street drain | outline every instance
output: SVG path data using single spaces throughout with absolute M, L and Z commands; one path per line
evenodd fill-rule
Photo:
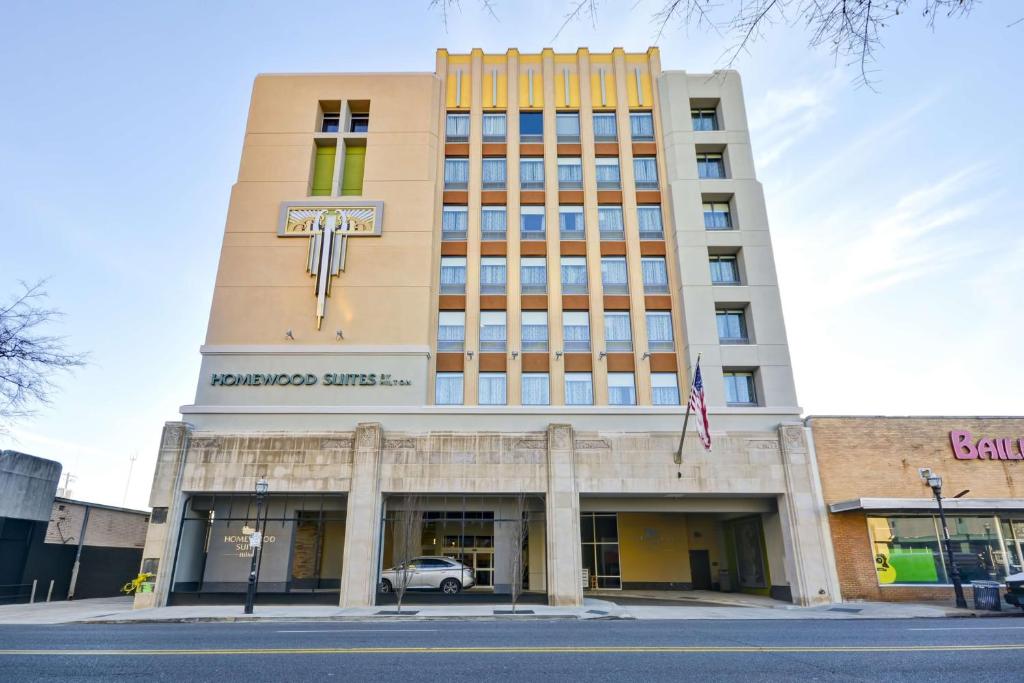
M 408 616 L 413 616 L 418 614 L 418 611 L 414 610 L 412 611 L 408 610 L 404 610 L 400 612 L 393 610 L 383 610 L 376 613 L 378 615 Z
M 590 609 L 592 610 L 587 610 L 587 612 L 585 613 L 598 615 L 602 616 L 605 616 L 609 614 L 609 612 L 600 610 Z
M 860 613 L 862 610 L 862 608 L 852 608 L 838 607 L 834 607 L 827 610 L 833 612 L 852 613 Z
M 496 615 L 510 615 L 515 614 L 532 615 L 536 613 L 532 610 L 524 610 L 518 609 L 514 611 L 510 610 L 495 609 L 493 612 Z

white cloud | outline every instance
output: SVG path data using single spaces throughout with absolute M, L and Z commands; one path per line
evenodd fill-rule
M 845 84 L 838 70 L 833 70 L 827 78 L 812 84 L 801 84 L 789 87 L 769 89 L 761 98 L 750 106 L 749 123 L 753 140 L 757 142 L 755 153 L 757 167 L 763 170 L 782 157 L 783 153 L 803 138 L 809 135 L 836 111 L 833 102 Z

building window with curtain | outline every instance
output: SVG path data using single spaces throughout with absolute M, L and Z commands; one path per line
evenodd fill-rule
M 587 311 L 563 311 L 563 329 L 564 349 L 565 353 L 590 352 L 590 338 L 589 315 Z
M 464 401 L 463 394 L 463 373 L 459 372 L 437 372 L 435 379 L 435 404 L 440 405 L 462 405 Z
M 466 257 L 443 256 L 441 259 L 440 290 L 441 294 L 464 294 L 466 281 Z
M 479 375 L 478 386 L 478 405 L 505 405 L 507 402 L 506 379 L 506 373 L 502 372 L 481 372 Z
M 484 206 L 481 210 L 481 230 L 482 240 L 489 241 L 501 241 L 506 239 L 507 214 L 506 207 Z
M 651 373 L 652 397 L 652 405 L 680 405 L 680 398 L 677 373 Z
M 565 405 L 593 405 L 594 401 L 593 392 L 592 374 L 587 372 L 571 372 L 565 374 L 564 382 L 565 384 Z
M 724 370 L 723 377 L 725 386 L 726 402 L 728 406 L 757 406 L 757 401 L 754 373 L 747 371 L 736 371 Z
M 636 405 L 636 396 L 634 374 L 627 372 L 608 372 L 609 405 Z
M 719 130 L 717 114 L 715 109 L 691 109 L 691 118 L 694 131 L 714 131 Z
M 520 141 L 523 143 L 537 143 L 543 141 L 543 114 L 540 112 L 520 112 L 519 116 L 520 124 Z
M 544 162 L 542 157 L 523 157 L 520 163 L 520 185 L 522 190 L 544 190 Z
M 632 351 L 632 341 L 629 311 L 606 311 L 604 315 L 606 347 L 605 351 L 609 353 L 616 352 L 627 352 Z
M 548 373 L 524 373 L 521 375 L 522 401 L 522 405 L 550 405 L 550 385 Z
M 617 256 L 601 257 L 601 271 L 603 291 L 605 295 L 619 295 L 628 294 L 627 262 L 625 257 Z
M 619 169 L 619 162 L 617 157 L 598 157 L 595 162 L 596 164 L 596 177 L 598 189 L 620 189 L 621 183 Z
M 561 257 L 560 263 L 561 277 L 561 281 L 563 294 L 586 294 L 588 290 L 588 285 L 586 263 L 586 257 Z
M 642 257 L 641 262 L 643 281 L 645 294 L 662 294 L 669 292 L 666 262 L 664 257 Z
M 649 190 L 658 189 L 658 179 L 656 157 L 635 157 L 633 161 L 635 178 L 635 185 L 638 190 Z
M 560 238 L 563 240 L 582 240 L 585 238 L 584 221 L 584 215 L 583 206 L 559 206 L 559 218 Z
M 733 255 L 711 255 L 709 258 L 711 282 L 716 285 L 736 285 L 740 284 L 740 280 L 737 257 Z
M 697 153 L 698 173 L 698 177 L 702 179 L 724 179 L 726 176 L 723 155 L 720 153 Z
M 335 133 L 339 132 L 340 124 L 340 112 L 335 111 L 333 112 L 324 112 L 322 117 L 321 132 L 328 133 Z
M 578 112 L 562 112 L 556 114 L 556 134 L 558 143 L 580 143 L 580 122 Z
M 532 352 L 546 352 L 548 348 L 548 323 L 546 311 L 522 311 L 521 329 L 522 339 L 521 349 L 523 353 Z
M 637 209 L 640 239 L 643 240 L 659 240 L 664 239 L 661 205 L 640 205 Z
M 480 352 L 505 352 L 507 343 L 506 311 L 480 311 Z
M 465 329 L 465 311 L 440 311 L 439 316 L 437 352 L 460 352 L 464 351 Z
M 447 205 L 443 207 L 442 216 L 442 239 L 445 241 L 465 241 L 467 236 L 468 222 L 468 208 L 465 206 L 455 206 Z
M 727 202 L 703 202 L 704 225 L 707 230 L 727 230 L 733 227 L 730 210 L 730 204 Z
M 505 142 L 506 138 L 506 113 L 484 113 L 482 116 L 482 128 L 483 142 L 488 143 L 494 143 Z
M 520 211 L 521 221 L 521 239 L 526 240 L 545 240 L 545 210 L 544 206 L 538 206 L 530 205 L 528 206 L 522 206 Z
M 481 257 L 480 284 L 480 288 L 481 294 L 504 294 L 506 291 L 506 257 Z
M 596 142 L 617 142 L 617 137 L 616 114 L 611 112 L 594 112 L 593 117 L 594 136 Z
M 623 215 L 621 206 L 611 205 L 611 206 L 598 206 L 598 220 L 600 236 L 601 240 L 609 240 L 620 241 L 624 240 L 624 228 Z
M 633 141 L 654 141 L 654 129 L 653 116 L 651 112 L 630 112 L 631 136 Z
M 547 290 L 546 286 L 547 282 L 546 273 L 546 258 L 542 257 L 523 257 L 520 261 L 521 294 L 544 294 Z
M 482 164 L 482 185 L 484 190 L 490 190 L 505 189 L 506 185 L 506 162 L 505 158 L 484 158 Z
M 467 142 L 469 138 L 470 118 L 469 114 L 461 113 L 448 113 L 446 120 L 446 141 L 451 142 Z
M 444 176 L 444 188 L 450 190 L 465 190 L 468 186 L 468 159 L 464 158 L 450 157 L 445 159 Z
M 724 344 L 744 344 L 749 343 L 747 328 L 744 311 L 740 309 L 717 309 L 716 314 L 717 326 L 720 342 Z
M 567 190 L 582 189 L 583 185 L 582 170 L 582 163 L 580 157 L 559 157 L 557 161 L 558 173 L 558 184 L 560 190 Z
M 648 351 L 653 352 L 670 352 L 674 350 L 674 342 L 671 315 L 668 311 L 654 311 L 646 313 L 646 322 L 648 341 Z

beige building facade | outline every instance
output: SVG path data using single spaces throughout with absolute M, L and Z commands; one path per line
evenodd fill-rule
M 137 606 L 206 600 L 241 601 L 252 557 L 246 530 L 263 528 L 258 600 L 315 600 L 356 607 L 383 604 L 380 573 L 395 563 L 399 519 L 412 511 L 422 515 L 421 554 L 457 558 L 473 570 L 477 583 L 457 596 L 503 596 L 521 583 L 527 594 L 553 604 L 580 604 L 585 594 L 632 590 L 741 589 L 803 604 L 839 599 L 827 523 L 815 463 L 797 405 L 762 192 L 754 171 L 739 76 L 734 72 L 699 75 L 662 69 L 657 51 L 578 53 L 437 54 L 433 73 L 261 75 L 255 81 L 238 178 L 232 193 L 195 401 L 165 426 L 153 486 L 143 569 L 156 575 L 155 591 L 137 595 Z M 713 450 L 705 452 L 691 426 L 679 460 L 675 459 L 690 385 L 698 356 L 709 408 Z M 252 490 L 258 477 L 267 478 L 271 492 L 258 508 Z

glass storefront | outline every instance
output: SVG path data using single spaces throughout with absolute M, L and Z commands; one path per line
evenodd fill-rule
M 621 577 L 619 551 L 617 513 L 588 513 L 581 513 L 581 534 L 583 567 L 589 576 L 587 588 L 616 589 L 621 588 Z

